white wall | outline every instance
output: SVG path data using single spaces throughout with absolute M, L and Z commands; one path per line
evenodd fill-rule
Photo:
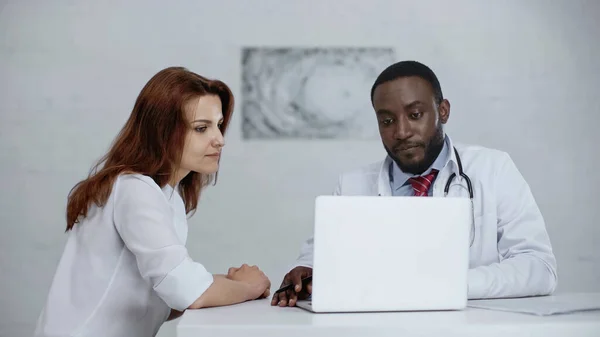
M 546 219 L 559 264 L 559 291 L 600 291 L 600 208 L 598 204 L 600 135 L 594 134 L 600 121 L 596 92 L 600 85 L 600 1 L 431 1 L 279 1 L 177 1 L 167 6 L 165 1 L 15 1 L 0 4 L 0 178 L 3 187 L 0 191 L 0 302 L 0 336 L 22 337 L 31 335 L 64 244 L 64 210 L 67 193 L 106 149 L 126 119 L 141 88 L 155 72 L 170 65 L 183 65 L 204 75 L 220 78 L 231 85 L 239 103 L 228 136 L 218 185 L 205 194 L 196 216 L 190 222 L 189 248 L 192 256 L 215 272 L 225 272 L 228 267 L 246 262 L 261 265 L 276 286 L 297 253 L 301 242 L 311 233 L 313 197 L 330 192 L 340 171 L 381 159 L 384 154 L 380 142 L 318 141 L 241 141 L 240 47 L 245 45 L 292 46 L 395 46 L 398 59 L 418 59 L 434 68 L 453 107 L 448 132 L 456 140 L 499 148 L 510 152 L 532 188 Z M 162 329 L 161 336 L 174 336 L 173 323 Z

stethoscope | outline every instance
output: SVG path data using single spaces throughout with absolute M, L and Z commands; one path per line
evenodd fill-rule
M 465 180 L 467 185 L 472 211 L 472 220 L 471 229 L 470 242 L 469 246 L 471 247 L 473 245 L 475 234 L 475 227 L 474 220 L 475 222 L 474 211 L 474 195 L 471 181 L 468 175 L 464 173 L 460 157 L 456 148 L 454 146 L 454 150 L 458 166 L 459 175 Z M 456 173 L 452 173 L 448 179 L 445 186 L 444 191 L 444 198 L 448 195 L 449 188 L 453 180 L 456 176 Z
M 470 239 L 469 247 L 473 246 L 475 235 L 475 227 L 474 204 L 474 195 L 471 181 L 469 177 L 463 170 L 462 163 L 460 157 L 456 148 L 453 148 L 458 166 L 459 175 L 466 181 L 469 196 L 471 205 L 472 217 Z M 446 183 L 444 190 L 444 197 L 448 196 L 449 189 L 452 182 L 456 176 L 456 173 L 452 173 L 449 177 Z

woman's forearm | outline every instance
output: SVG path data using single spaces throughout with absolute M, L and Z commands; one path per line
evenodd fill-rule
M 171 311 L 167 321 L 170 321 L 178 318 L 182 316 L 184 312 L 173 309 L 171 309 Z M 214 274 L 213 277 L 216 278 L 226 278 L 226 275 L 222 274 Z
M 251 300 L 252 290 L 250 286 L 246 283 L 231 280 L 222 275 L 214 275 L 213 284 L 188 308 L 192 309 L 196 309 L 219 306 L 231 305 Z

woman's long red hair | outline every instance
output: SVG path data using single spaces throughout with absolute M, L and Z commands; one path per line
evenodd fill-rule
M 136 101 L 130 117 L 118 135 L 109 151 L 92 169 L 87 179 L 76 184 L 69 194 L 66 213 L 67 223 L 66 231 L 70 230 L 77 223 L 86 216 L 93 202 L 100 207 L 104 205 L 111 193 L 113 184 L 118 175 L 125 173 L 137 173 L 150 176 L 161 188 L 170 181 L 175 168 L 181 159 L 185 138 L 190 128 L 189 123 L 186 119 L 184 109 L 186 102 L 195 97 L 212 94 L 219 96 L 223 107 L 223 122 L 220 130 L 224 135 L 233 111 L 234 98 L 230 88 L 221 81 L 208 79 L 181 67 L 170 67 L 159 72 L 151 78 L 141 91 Z M 191 171 L 180 183 L 179 188 L 188 214 L 196 209 L 202 188 L 214 181 L 216 175 L 204 175 Z

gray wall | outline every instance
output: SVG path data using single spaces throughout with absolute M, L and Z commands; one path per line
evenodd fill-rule
M 189 247 L 191 255 L 213 272 L 226 272 L 228 267 L 246 262 L 261 265 L 277 287 L 303 240 L 311 234 L 313 197 L 332 191 L 339 172 L 383 158 L 384 152 L 379 141 L 301 140 L 244 142 L 241 137 L 240 46 L 393 46 L 398 59 L 418 59 L 434 68 L 453 107 L 447 132 L 457 141 L 475 143 L 508 151 L 530 184 L 544 214 L 559 264 L 559 291 L 600 291 L 600 215 L 597 192 L 600 188 L 598 134 L 594 133 L 600 121 L 596 92 L 600 85 L 600 2 L 594 1 L 327 1 L 177 1 L 165 6 L 166 1 L 54 1 L 3 1 L 0 14 L 0 177 L 3 187 L 0 191 L 0 336 L 19 337 L 31 335 L 64 245 L 64 210 L 67 192 L 105 151 L 127 117 L 142 86 L 155 72 L 170 65 L 183 65 L 206 76 L 219 78 L 231 85 L 239 102 L 227 139 L 218 186 L 206 191 L 197 214 L 190 220 Z M 161 336 L 174 336 L 174 325 L 170 322 L 161 331 Z M 358 99 L 369 100 L 368 92 Z

